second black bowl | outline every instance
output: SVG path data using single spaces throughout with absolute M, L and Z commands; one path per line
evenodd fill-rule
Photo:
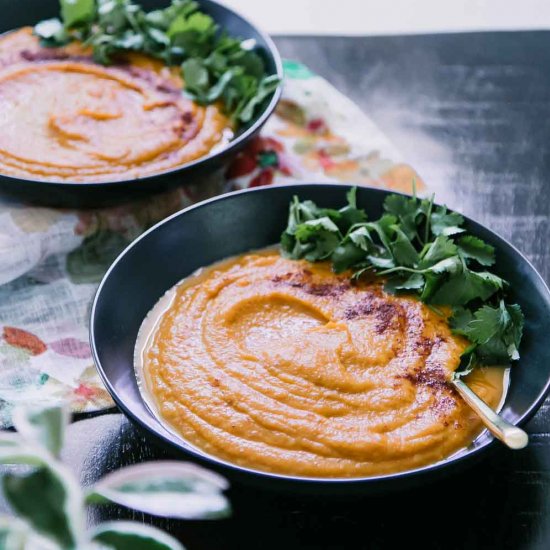
M 98 183 L 61 182 L 39 181 L 0 174 L 0 191 L 33 203 L 55 206 L 84 207 L 100 206 L 123 200 L 131 200 L 147 194 L 183 184 L 200 183 L 202 178 L 223 169 L 231 160 L 260 130 L 274 110 L 281 95 L 282 85 L 279 86 L 272 95 L 265 100 L 251 122 L 239 128 L 234 138 L 226 145 L 213 153 L 174 169 L 142 178 Z M 283 74 L 281 58 L 274 44 L 270 38 L 242 16 L 213 0 L 198 0 L 201 10 L 207 13 L 231 36 L 255 40 L 258 53 L 264 58 L 267 74 L 277 74 L 282 80 Z M 0 0 L 0 33 L 35 24 L 39 21 L 57 16 L 59 12 L 59 0 Z M 164 7 L 169 4 L 169 0 L 139 0 L 139 4 L 148 11 Z

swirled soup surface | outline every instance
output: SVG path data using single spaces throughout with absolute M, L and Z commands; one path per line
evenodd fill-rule
M 182 95 L 182 81 L 177 70 L 166 67 L 161 62 L 140 54 L 128 54 L 115 65 L 107 67 L 94 63 L 90 50 L 77 42 L 61 48 L 42 48 L 29 27 L 0 37 L 0 173 L 29 179 L 51 181 L 97 182 L 143 177 L 181 166 L 203 156 L 228 139 L 231 133 L 229 122 L 216 105 L 202 107 Z
M 142 361 L 147 392 L 152 395 L 160 416 L 188 442 L 208 453 L 236 464 L 277 473 L 317 477 L 358 477 L 408 470 L 438 461 L 467 446 L 481 430 L 480 422 L 447 382 L 468 342 L 452 334 L 445 319 L 415 299 L 386 294 L 379 280 L 352 285 L 348 274 L 335 276 L 328 264 L 286 260 L 273 249 L 232 258 L 206 269 L 180 283 L 153 312 L 155 326 L 136 350 Z M 503 369 L 478 369 L 467 383 L 494 408 L 498 405 L 503 391 Z

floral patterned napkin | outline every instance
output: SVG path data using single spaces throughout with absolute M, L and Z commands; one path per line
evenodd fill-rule
M 211 179 L 195 186 L 185 186 L 142 201 L 114 207 L 82 212 L 29 206 L 0 198 L 0 428 L 11 425 L 11 408 L 18 403 L 44 401 L 66 401 L 74 412 L 91 412 L 114 406 L 95 371 L 88 342 L 89 308 L 99 281 L 109 265 L 121 250 L 146 228 L 181 208 L 225 191 L 301 180 L 311 182 L 348 182 L 408 191 L 414 177 L 419 188 L 422 183 L 412 169 L 401 161 L 399 154 L 370 119 L 326 81 L 298 63 L 286 61 L 284 94 L 276 113 L 269 121 L 259 137 L 240 154 L 229 168 L 225 178 Z

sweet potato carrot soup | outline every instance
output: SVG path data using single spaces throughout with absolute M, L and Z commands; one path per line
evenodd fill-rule
M 63 47 L 51 49 L 42 48 L 29 27 L 4 36 L 0 41 L 0 172 L 29 179 L 86 182 L 138 178 L 174 168 L 205 155 L 231 135 L 230 122 L 217 105 L 201 106 L 183 96 L 181 77 L 161 62 L 138 53 L 128 54 L 124 63 L 108 67 L 93 62 L 91 50 L 76 42 Z
M 227 259 L 198 271 L 168 291 L 144 320 L 136 343 L 135 366 L 145 400 L 161 420 L 188 443 L 228 462 L 259 470 L 297 476 L 344 478 L 380 475 L 414 469 L 441 461 L 467 447 L 482 430 L 481 421 L 455 390 L 454 379 L 463 378 L 469 387 L 494 410 L 502 406 L 508 382 L 508 365 L 518 360 L 524 320 L 520 305 L 510 301 L 509 283 L 488 269 L 496 260 L 492 245 L 467 232 L 461 215 L 429 200 L 388 193 L 381 218 L 372 221 L 357 204 L 356 187 L 347 192 L 347 204 L 337 209 L 294 197 L 289 207 L 288 223 L 278 246 Z
M 210 454 L 236 464 L 270 472 L 315 477 L 356 477 L 403 471 L 439 461 L 471 443 L 482 425 L 448 383 L 468 343 L 466 339 L 452 334 L 445 315 L 433 311 L 416 298 L 387 294 L 381 280 L 370 277 L 353 283 L 348 272 L 335 275 L 329 263 L 286 259 L 274 248 L 224 260 L 184 280 L 162 298 L 143 325 L 136 348 L 136 364 L 144 380 L 144 391 L 161 418 L 188 442 Z M 468 384 L 493 407 L 497 407 L 503 393 L 503 369 L 480 367 L 467 377 Z

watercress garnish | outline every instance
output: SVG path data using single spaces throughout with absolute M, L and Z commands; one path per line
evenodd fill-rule
M 404 292 L 415 295 L 437 311 L 437 306 L 445 305 L 454 308 L 449 323 L 454 332 L 467 338 L 471 343 L 463 356 L 463 373 L 474 366 L 484 364 L 505 364 L 518 359 L 524 320 L 520 305 L 507 303 L 508 282 L 487 269 L 495 263 L 495 249 L 476 236 L 467 234 L 462 216 L 434 203 L 434 197 L 423 199 L 394 194 L 387 197 L 384 203 L 384 213 L 378 220 L 368 221 L 365 211 L 357 207 L 355 187 L 347 195 L 347 205 L 340 209 L 322 208 L 310 200 L 302 201 L 295 197 L 290 205 L 288 224 L 281 238 L 281 251 L 287 258 L 313 261 L 330 260 L 336 273 L 351 269 L 356 280 L 368 271 L 385 278 L 385 290 L 393 293 Z
M 131 0 L 60 0 L 61 19 L 51 19 L 38 23 L 33 29 L 44 47 L 59 47 L 77 39 L 92 47 L 94 59 L 101 64 L 108 65 L 114 63 L 118 54 L 129 51 L 138 51 L 163 60 L 169 66 L 180 66 L 185 84 L 185 94 L 200 104 L 208 104 L 221 100 L 227 112 L 236 122 L 245 123 L 252 119 L 257 108 L 279 85 L 278 75 L 267 75 L 263 58 L 254 51 L 255 41 L 232 37 L 219 28 L 211 16 L 200 11 L 198 3 L 193 0 L 173 0 L 167 8 L 147 12 Z

